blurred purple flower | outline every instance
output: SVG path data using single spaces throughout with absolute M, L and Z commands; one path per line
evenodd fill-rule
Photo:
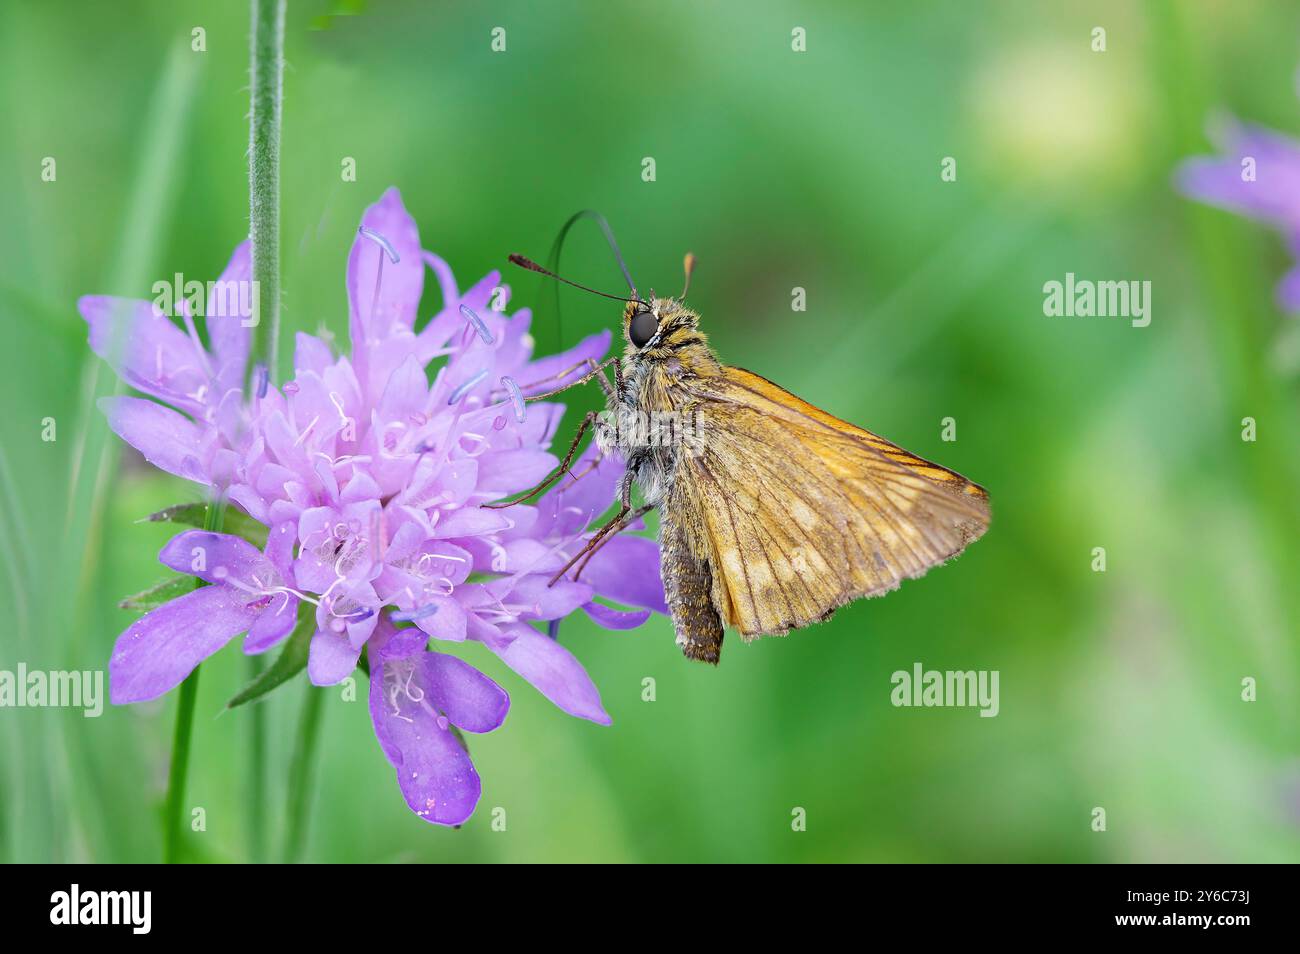
M 602 359 L 610 344 L 610 332 L 592 335 L 565 353 L 533 361 L 529 311 L 504 314 L 509 294 L 494 271 L 462 294 L 445 262 L 421 248 L 417 229 L 393 188 L 365 212 L 347 264 L 351 356 L 338 356 L 319 336 L 297 335 L 292 381 L 243 397 L 249 334 L 239 321 L 208 324 L 211 354 L 202 345 L 187 309 L 184 333 L 149 303 L 81 299 L 94 349 L 110 360 L 126 382 L 168 405 L 120 396 L 104 406 L 114 430 L 163 470 L 203 483 L 273 530 L 265 557 L 239 538 L 196 531 L 183 532 L 163 549 L 163 563 L 214 583 L 143 616 L 119 638 L 110 673 L 114 701 L 137 701 L 164 693 L 234 635 L 247 630 L 246 652 L 261 652 L 289 633 L 301 597 L 317 605 L 307 673 L 317 686 L 339 683 L 368 655 L 374 728 L 410 806 L 426 820 L 455 825 L 468 817 L 478 796 L 478 778 L 449 726 L 480 733 L 500 726 L 509 703 L 504 690 L 467 664 L 429 649 L 429 639 L 480 642 L 566 713 L 608 725 L 599 692 L 573 654 L 531 624 L 555 623 L 579 608 L 607 629 L 626 629 L 665 609 L 655 541 L 620 535 L 595 554 L 580 581 L 548 581 L 586 541 L 613 499 L 623 463 L 588 452 L 565 479 L 534 504 L 493 511 L 480 505 L 533 487 L 559 464 L 549 449 L 564 406 L 521 400 L 578 378 L 585 358 Z M 414 327 L 427 265 L 439 280 L 443 308 L 417 333 Z M 240 246 L 225 274 L 247 279 L 247 248 Z M 191 563 L 194 550 L 217 554 L 202 570 Z M 598 595 L 640 609 L 618 610 L 595 601 Z
M 1213 135 L 1221 155 L 1216 157 L 1196 157 L 1182 162 L 1176 173 L 1176 183 L 1180 191 L 1192 198 L 1270 224 L 1283 234 L 1293 258 L 1300 258 L 1300 143 L 1275 132 L 1249 124 L 1226 122 Z M 1277 287 L 1278 303 L 1287 310 L 1300 311 L 1300 264 L 1288 271 Z

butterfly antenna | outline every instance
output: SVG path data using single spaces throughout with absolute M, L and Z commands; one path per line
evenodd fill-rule
M 560 270 L 560 256 L 568 234 L 575 224 L 584 219 L 590 219 L 596 222 L 612 252 L 624 279 L 632 295 L 632 300 L 641 300 L 612 230 L 604 216 L 595 210 L 585 209 L 571 215 L 563 225 L 552 245 L 548 259 L 549 272 L 542 272 L 554 276 Z M 563 350 L 565 340 L 563 332 L 559 284 L 554 285 L 555 305 L 555 321 L 557 340 L 557 350 Z
M 696 257 L 693 253 L 689 252 L 685 255 L 683 264 L 685 279 L 683 288 L 678 301 L 684 301 L 690 286 L 692 275 L 697 261 Z
M 558 281 L 599 296 L 615 300 L 627 302 L 635 302 L 640 300 L 636 298 L 628 298 L 603 292 L 564 278 L 521 255 L 512 253 L 508 256 L 510 262 L 526 269 L 537 272 Z
M 612 230 L 604 216 L 595 210 L 585 209 L 571 215 L 562 227 L 552 247 L 548 263 L 552 271 L 558 271 L 560 254 L 568 233 L 575 224 L 583 219 L 590 219 L 596 222 L 612 252 L 634 300 L 640 300 L 637 291 Z

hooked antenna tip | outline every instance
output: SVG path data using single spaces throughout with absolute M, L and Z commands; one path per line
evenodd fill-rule
M 691 252 L 687 252 L 684 257 L 683 266 L 685 279 L 683 289 L 678 300 L 684 300 L 689 289 L 693 272 L 697 261 L 696 256 Z

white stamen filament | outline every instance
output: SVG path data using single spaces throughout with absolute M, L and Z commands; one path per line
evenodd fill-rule
M 293 446 L 299 446 L 307 437 L 319 420 L 319 415 L 317 415 L 303 430 L 294 442 Z
M 479 317 L 476 313 L 465 305 L 461 303 L 459 310 L 461 314 L 471 325 L 478 334 L 485 345 L 493 345 L 495 340 L 483 319 Z
M 509 392 L 510 400 L 513 406 L 516 422 L 520 424 L 524 423 L 526 419 L 526 406 L 521 389 L 511 376 L 504 376 L 500 379 Z
M 469 457 L 476 457 L 490 450 L 490 444 L 485 436 L 477 433 L 469 432 L 463 432 L 457 441 L 463 441 L 468 438 L 472 443 L 472 447 L 468 448 L 463 447 L 461 448 Z
M 488 375 L 488 369 L 482 368 L 471 377 L 463 382 L 454 389 L 448 400 L 448 405 L 455 405 L 471 390 L 483 380 Z
M 342 397 L 336 392 L 330 391 L 328 397 L 331 402 L 338 412 L 341 421 L 347 422 L 348 418 L 344 406 Z

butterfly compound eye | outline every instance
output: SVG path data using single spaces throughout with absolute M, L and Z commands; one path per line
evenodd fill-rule
M 639 349 L 644 347 L 654 336 L 657 330 L 657 319 L 649 310 L 643 310 L 636 313 L 632 318 L 629 329 L 629 335 L 632 345 Z

